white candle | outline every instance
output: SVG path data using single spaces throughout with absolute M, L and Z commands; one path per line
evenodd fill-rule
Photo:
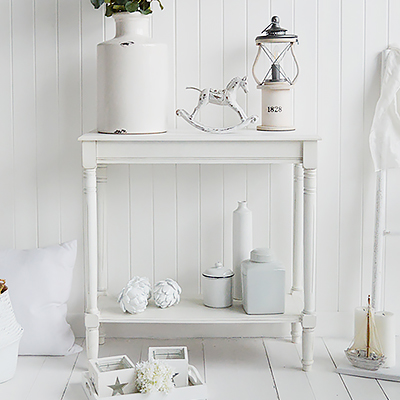
M 396 356 L 395 333 L 395 318 L 393 313 L 385 311 L 375 313 L 375 320 L 378 334 L 383 353 L 386 357 L 386 360 L 383 366 L 387 368 L 392 367 L 396 365 Z

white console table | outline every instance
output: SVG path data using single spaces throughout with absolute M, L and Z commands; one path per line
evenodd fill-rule
M 88 358 L 96 358 L 98 354 L 100 323 L 227 323 L 290 322 L 292 327 L 292 338 L 294 342 L 299 341 L 302 333 L 302 358 L 303 370 L 309 371 L 313 362 L 313 345 L 316 322 L 315 309 L 315 253 L 316 221 L 316 177 L 318 136 L 304 134 L 300 132 L 260 132 L 253 130 L 244 130 L 228 134 L 210 134 L 187 130 L 188 131 L 173 131 L 163 134 L 135 135 L 123 135 L 88 133 L 81 136 L 85 202 L 85 289 L 86 293 L 85 318 L 87 353 Z M 108 297 L 105 289 L 99 290 L 99 282 L 104 281 L 106 263 L 101 260 L 102 230 L 101 203 L 97 198 L 97 186 L 103 179 L 103 167 L 113 164 L 272 164 L 275 163 L 287 163 L 294 164 L 294 197 L 292 288 L 287 297 L 285 314 L 279 315 L 247 315 L 237 303 L 232 307 L 225 309 L 215 309 L 204 307 L 199 299 L 185 299 L 177 306 L 161 311 L 155 308 L 148 309 L 143 313 L 134 315 L 123 313 L 115 299 Z

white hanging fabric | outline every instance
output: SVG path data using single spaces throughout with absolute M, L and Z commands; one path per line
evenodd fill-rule
M 400 90 L 400 48 L 391 47 L 388 55 L 386 61 L 382 79 L 381 94 L 376 107 L 369 139 L 371 153 L 376 171 L 391 168 L 396 168 L 400 167 L 400 117 L 397 107 L 397 94 Z

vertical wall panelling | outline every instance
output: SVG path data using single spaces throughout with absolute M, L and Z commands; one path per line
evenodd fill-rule
M 271 228 L 270 246 L 279 259 L 284 265 L 286 269 L 286 287 L 288 291 L 291 285 L 290 278 L 290 268 L 292 264 L 292 233 L 293 221 L 292 223 L 293 199 L 292 195 L 293 187 L 292 178 L 293 168 L 289 163 L 288 165 L 271 165 L 271 212 L 269 224 Z M 290 33 L 296 31 L 293 22 L 294 18 L 301 19 L 302 15 L 299 11 L 299 16 L 294 15 L 294 2 L 290 0 L 279 1 L 271 0 L 271 16 L 275 15 L 279 16 L 282 26 Z M 295 50 L 297 54 L 308 54 L 308 49 L 313 44 L 307 38 L 303 38 L 304 47 L 295 46 Z M 291 54 L 287 53 L 283 61 L 282 65 L 285 71 L 292 76 L 292 70 Z M 313 24 L 313 18 L 309 17 L 309 24 Z M 302 97 L 300 103 L 305 103 Z M 302 80 L 307 79 L 303 75 Z M 300 35 L 300 31 L 295 33 Z M 272 50 L 276 52 L 280 50 Z
M 175 1 L 167 1 L 165 5 L 164 10 L 160 10 L 155 1 L 152 6 L 154 11 L 152 14 L 153 37 L 157 42 L 166 43 L 169 49 L 169 57 L 168 61 L 169 75 L 169 85 L 170 93 L 168 107 L 168 126 L 175 127 L 176 121 L 175 113 L 176 107 L 176 69 L 175 65 L 176 37 L 176 18 Z M 149 79 L 157 79 L 156 75 L 155 77 L 149 77 Z
M 90 1 L 81 1 L 81 52 L 82 56 L 81 67 L 82 81 L 81 85 L 82 101 L 82 119 L 81 124 L 82 133 L 91 131 L 96 129 L 97 109 L 97 72 L 97 44 L 103 41 L 103 30 L 104 10 L 95 10 Z M 107 172 L 106 168 L 101 169 L 97 169 L 98 193 L 102 195 L 100 201 L 98 202 L 99 226 L 107 228 L 107 218 L 106 211 L 107 209 L 104 192 L 106 190 Z M 107 287 L 107 277 L 103 274 L 100 271 L 104 270 L 107 263 L 107 229 L 101 229 L 103 233 L 99 232 L 99 247 L 98 252 L 99 262 L 99 291 L 105 291 Z
M 59 161 L 60 169 L 60 213 L 61 241 L 78 240 L 78 255 L 74 273 L 74 278 L 69 305 L 70 313 L 81 313 L 83 309 L 83 287 L 82 242 L 82 223 L 77 222 L 82 220 L 82 176 L 80 152 L 80 145 L 77 140 L 81 133 L 82 126 L 81 89 L 81 62 L 82 58 L 81 51 L 81 3 L 77 0 L 65 2 L 57 0 L 58 18 L 58 111 L 58 125 L 60 149 Z
M 386 265 L 385 284 L 385 296 L 384 300 L 386 310 L 396 310 L 398 302 L 398 275 L 397 275 L 400 256 L 399 236 L 388 236 L 386 239 L 386 257 L 385 261 Z M 398 187 L 400 180 L 400 169 L 396 168 L 388 171 L 387 176 L 388 180 L 387 193 L 387 214 L 388 212 L 387 226 L 388 230 L 400 230 L 400 213 L 398 205 L 400 196 L 398 191 Z M 388 7 L 388 44 L 398 47 L 400 46 L 400 24 L 397 23 L 397 16 L 400 15 L 400 2 L 394 0 L 390 0 Z M 399 94 L 397 98 L 399 99 Z
M 200 211 L 201 241 L 201 269 L 204 270 L 223 260 L 223 166 L 200 166 L 201 207 Z M 223 0 L 201 0 L 200 7 L 200 87 L 222 88 L 225 84 L 224 76 L 223 24 Z M 222 107 L 211 105 L 204 108 L 201 113 L 201 118 L 204 123 L 211 126 L 223 126 L 223 112 Z
M 318 190 L 317 265 L 321 266 L 317 278 L 317 303 L 320 310 L 336 310 L 338 306 L 339 238 L 339 194 L 340 150 L 340 112 L 341 86 L 339 85 L 341 73 L 340 65 L 341 59 L 340 45 L 341 29 L 341 3 L 337 1 L 320 1 L 318 3 L 318 21 L 325 21 L 318 23 L 318 57 L 316 61 L 318 66 L 318 132 L 322 139 L 319 145 L 318 176 Z
M 97 44 L 103 41 L 103 31 L 104 9 L 95 10 L 90 1 L 83 0 L 81 4 L 82 10 L 82 36 L 81 40 L 82 44 L 82 108 L 83 112 L 82 117 L 83 132 L 88 132 L 96 128 L 97 102 L 96 92 L 97 78 L 97 59 Z
M 129 166 L 116 166 L 107 167 L 107 225 L 108 229 L 106 243 L 107 249 L 106 249 L 108 269 L 108 287 L 111 294 L 117 295 L 123 286 L 127 283 L 131 276 L 132 260 L 130 230 L 131 226 L 130 211 L 132 206 L 130 196 L 131 190 L 130 186 L 131 172 Z M 104 7 L 99 10 L 92 10 L 92 12 L 97 13 L 99 18 L 101 18 L 102 26 L 98 28 L 101 36 L 92 37 L 92 46 L 95 46 L 95 54 L 97 54 L 97 43 L 112 39 L 115 35 L 115 22 L 113 17 L 104 17 Z
M 176 226 L 177 250 L 176 259 L 178 272 L 177 278 L 184 291 L 184 295 L 197 295 L 200 291 L 200 278 L 201 274 L 200 257 L 200 204 L 199 181 L 200 169 L 199 165 L 176 165 L 176 200 L 177 222 Z M 187 86 L 200 87 L 200 73 L 199 69 L 200 59 L 199 12 L 200 0 L 176 0 L 176 53 L 175 57 L 176 69 L 176 108 L 184 108 L 190 113 L 197 103 L 198 91 L 186 90 Z M 178 128 L 186 129 L 190 126 L 183 120 L 177 117 L 176 122 Z
M 131 225 L 130 214 L 130 210 L 132 205 L 130 201 L 130 175 L 129 166 L 125 165 L 116 165 L 107 167 L 107 217 L 108 215 L 107 225 L 109 230 L 107 235 L 108 271 L 108 282 L 109 292 L 114 295 L 117 295 L 121 289 L 128 281 L 130 277 L 131 256 L 130 247 L 130 229 Z
M 59 79 L 59 119 L 61 179 L 61 240 L 65 241 L 75 239 L 77 234 L 75 218 L 81 217 L 81 206 L 69 200 L 81 195 L 82 189 L 77 177 L 81 172 L 80 145 L 77 140 L 81 133 L 82 127 L 81 117 L 82 113 L 82 106 L 81 97 L 82 91 L 81 80 L 82 76 L 81 65 L 82 58 L 81 37 L 81 5 L 79 0 L 66 2 L 58 1 L 58 40 L 59 44 L 58 57 Z
M 362 300 L 365 304 L 365 300 L 371 292 L 372 273 L 373 245 L 374 235 L 370 233 L 374 231 L 375 215 L 375 175 L 369 145 L 369 134 L 376 105 L 380 92 L 381 68 L 381 52 L 387 47 L 388 41 L 388 0 L 383 1 L 378 4 L 370 0 L 366 0 L 365 47 L 365 73 L 364 96 L 364 133 L 360 147 L 363 153 L 364 159 L 362 168 L 363 172 L 363 233 L 362 237 L 363 243 L 363 253 Z M 377 32 L 373 33 L 372 27 L 377 24 L 382 28 Z
M 395 46 L 400 47 L 400 26 L 398 23 L 398 17 L 400 14 L 400 3 L 396 0 L 388 0 L 388 44 Z
M 361 272 L 362 266 L 361 261 L 362 209 L 363 150 L 361 151 L 364 136 L 363 127 L 363 109 L 365 54 L 364 34 L 365 30 L 365 4 L 363 0 L 351 1 L 353 2 L 342 1 L 341 70 L 341 130 L 340 169 L 340 225 L 339 286 L 340 290 L 339 297 L 339 311 L 349 311 L 359 304 L 361 293 Z
M 35 102 L 36 98 L 35 89 L 35 60 L 34 3 L 24 4 L 17 1 L 12 1 L 12 20 L 13 87 L 14 147 L 15 189 L 15 219 L 16 247 L 21 248 L 30 248 L 37 246 L 37 190 L 36 151 L 36 137 Z
M 247 22 L 245 18 L 246 14 L 246 0 L 224 0 L 223 3 L 223 62 L 224 68 L 223 75 L 224 87 L 233 77 L 238 76 L 242 77 L 246 75 L 246 70 Z M 232 267 L 232 211 L 237 208 L 237 201 L 246 200 L 246 166 L 233 166 L 227 165 L 223 167 L 224 179 L 224 216 L 223 220 L 224 228 L 224 259 L 225 265 Z M 229 126 L 236 125 L 239 120 L 238 115 L 230 109 L 224 106 L 223 115 L 223 122 L 224 126 Z M 239 88 L 237 94 L 237 98 L 240 105 L 245 109 L 245 93 Z M 248 86 L 251 90 L 256 90 L 250 81 Z
M 155 273 L 154 280 L 158 281 L 169 277 L 175 279 L 177 274 L 176 263 L 176 167 L 172 165 L 166 166 L 153 166 L 154 208 L 154 263 Z M 175 62 L 176 40 L 176 17 L 175 2 L 169 2 L 163 11 L 158 10 L 156 5 L 154 5 L 153 21 L 153 36 L 155 40 L 162 42 L 166 42 L 169 48 L 169 74 L 170 80 L 169 117 L 169 126 L 175 126 L 176 94 L 176 75 Z
M 223 29 L 223 0 L 200 0 L 200 7 L 200 83 L 201 89 L 208 87 L 218 89 L 225 86 L 224 77 L 224 68 Z M 201 112 L 201 119 L 206 125 L 213 126 L 223 126 L 223 111 L 222 107 L 214 105 L 210 105 L 203 108 Z
M 4 0 L 0 3 L 3 11 L 0 16 L 0 48 L 2 59 L 0 66 L 0 84 L 2 89 L 0 92 L 0 108 L 1 112 L 0 125 L 0 179 L 1 183 L 0 198 L 1 209 L 0 216 L 0 223 L 2 228 L 0 230 L 0 245 L 10 248 L 14 247 L 15 243 L 15 224 L 14 226 L 15 208 L 14 202 L 15 198 L 14 153 L 13 107 L 12 67 L 12 25 L 11 2 Z
M 114 18 L 112 17 L 103 17 L 103 39 L 104 41 L 112 39 L 115 35 L 116 28 Z
M 224 202 L 223 206 L 224 212 L 223 222 L 224 240 L 224 261 L 225 265 L 231 268 L 233 267 L 232 262 L 232 227 L 233 211 L 238 207 L 238 201 L 242 201 L 247 200 L 246 195 L 246 170 L 245 166 L 237 165 L 228 165 L 223 167 Z
M 54 244 L 60 241 L 60 183 L 59 176 L 60 172 L 59 155 L 60 151 L 59 144 L 58 121 L 58 90 L 57 29 L 57 4 L 55 0 L 34 1 L 35 13 L 35 78 L 36 96 L 35 100 L 37 151 L 37 181 L 38 203 L 38 246 L 44 246 Z
M 168 278 L 176 279 L 177 274 L 176 265 L 176 165 L 154 165 L 153 170 L 154 174 L 153 178 L 154 192 L 154 246 L 155 282 Z
M 200 237 L 200 216 L 199 165 L 177 165 L 177 195 L 176 199 L 177 203 L 177 259 L 178 273 L 177 278 L 184 291 L 185 296 L 191 295 L 192 296 L 197 295 L 200 291 L 200 278 L 201 274 L 200 257 L 200 247 L 199 243 Z
M 131 254 L 130 258 L 131 262 L 131 277 L 136 276 L 144 276 L 149 278 L 151 282 L 154 281 L 153 269 L 154 265 L 153 252 L 153 192 L 153 170 L 151 165 L 136 165 L 131 167 L 130 172 L 130 244 Z
M 197 103 L 199 92 L 185 88 L 188 86 L 200 87 L 199 56 L 199 2 L 202 0 L 176 0 L 176 81 L 176 104 L 177 108 L 184 108 L 190 113 Z M 181 118 L 176 118 L 177 128 L 186 128 L 190 126 Z
M 295 106 L 295 124 L 297 128 L 305 129 L 311 132 L 316 132 L 317 112 L 318 112 L 316 99 L 317 93 L 317 0 L 299 0 L 294 3 L 295 22 L 293 28 L 295 32 L 299 37 L 299 46 L 296 47 L 298 57 L 298 61 L 301 69 L 298 82 L 296 84 L 294 92 Z
M 271 167 L 268 165 L 249 165 L 246 170 L 247 174 L 247 179 L 246 184 L 248 205 L 253 213 L 253 247 L 266 247 L 270 245 L 270 213 L 271 209 L 270 194 L 270 175 Z M 256 114 L 261 118 L 261 90 L 256 88 L 256 84 L 252 75 L 252 66 L 256 55 L 257 49 L 255 43 L 255 39 L 270 22 L 270 1 L 260 0 L 247 0 L 247 7 L 247 72 L 249 79 L 249 92 L 246 97 L 247 111 L 249 115 Z M 267 64 L 264 58 L 261 62 L 260 75 L 263 71 L 267 72 Z
M 201 269 L 203 271 L 209 268 L 219 261 L 224 262 L 223 255 L 223 166 L 217 165 L 202 165 L 200 171 L 201 204 L 200 213 L 201 255 Z
M 247 176 L 247 198 L 249 207 L 253 213 L 253 247 L 261 247 L 270 246 L 271 216 L 271 166 L 257 165 L 249 165 L 246 170 Z M 251 72 L 257 49 L 255 45 L 255 39 L 270 22 L 271 14 L 271 6 L 270 1 L 248 1 L 247 4 L 247 67 L 250 91 L 246 98 L 248 107 L 247 108 L 248 114 L 257 114 L 261 119 L 261 91 L 257 89 Z M 256 73 L 263 75 L 268 70 L 269 64 L 265 57 L 258 62 L 259 67 Z
M 247 11 L 245 15 L 247 19 L 246 21 L 247 31 L 247 72 L 249 81 L 249 92 L 246 96 L 247 111 L 249 115 L 258 115 L 261 119 L 261 90 L 257 89 L 256 84 L 252 75 L 252 67 L 257 51 L 257 47 L 255 44 L 255 39 L 269 23 L 270 19 L 270 2 L 263 0 L 247 0 Z M 266 57 L 259 61 L 260 65 L 260 69 L 257 69 L 261 77 L 263 71 L 267 72 L 267 68 Z
M 247 186 L 246 190 L 247 194 L 248 206 L 252 212 L 253 220 L 253 247 L 270 247 L 270 232 L 271 210 L 271 202 L 270 181 L 271 183 L 270 169 L 270 165 L 249 165 L 246 170 L 247 174 Z
M 223 63 L 224 67 L 223 74 L 223 87 L 234 77 L 238 76 L 242 77 L 246 75 L 246 66 L 247 22 L 245 18 L 246 14 L 246 0 L 223 0 L 223 11 L 222 22 L 224 31 L 223 34 Z M 224 126 L 231 126 L 236 125 L 239 121 L 238 116 L 235 112 L 227 107 L 224 107 L 223 114 L 223 120 Z M 242 89 L 238 88 L 237 98 L 240 105 L 245 109 L 245 95 Z M 255 90 L 253 85 L 249 83 L 250 90 Z

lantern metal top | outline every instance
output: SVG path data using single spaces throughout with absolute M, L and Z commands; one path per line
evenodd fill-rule
M 271 19 L 271 23 L 261 32 L 266 34 L 256 37 L 256 43 L 269 42 L 297 42 L 298 36 L 293 34 L 287 34 L 287 29 L 283 28 L 279 25 L 280 20 L 278 16 L 273 16 Z

